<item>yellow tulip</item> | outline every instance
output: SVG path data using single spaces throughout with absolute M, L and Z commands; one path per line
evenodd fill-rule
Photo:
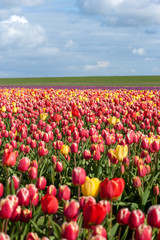
M 67 155 L 69 153 L 70 149 L 68 145 L 62 145 L 62 147 L 60 151 L 62 155 Z
M 46 119 L 48 115 L 47 113 L 40 113 L 40 119 L 44 121 Z
M 126 156 L 127 158 L 128 151 L 128 147 L 126 144 L 125 146 L 121 145 L 117 145 L 116 150 L 116 154 L 118 161 L 121 161 L 121 163 Z
M 111 117 L 109 121 L 111 123 L 109 124 L 115 125 L 116 124 L 116 120 L 117 120 L 115 116 Z
M 16 107 L 13 108 L 13 113 L 17 113 L 18 108 Z
M 90 179 L 87 175 L 85 183 L 81 186 L 81 190 L 84 196 L 89 196 L 96 197 L 98 195 L 100 186 L 100 180 L 97 178 L 92 178 Z
M 4 106 L 2 106 L 1 109 L 2 112 L 6 112 L 6 107 Z

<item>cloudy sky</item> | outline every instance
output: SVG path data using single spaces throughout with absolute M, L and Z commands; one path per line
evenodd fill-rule
M 130 75 L 160 75 L 160 0 L 0 0 L 0 78 L 9 77 L 49 77 L 72 76 L 107 76 Z

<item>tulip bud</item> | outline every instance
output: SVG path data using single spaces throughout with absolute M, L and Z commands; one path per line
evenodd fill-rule
M 63 168 L 63 163 L 59 161 L 56 163 L 55 171 L 58 172 L 62 172 Z
M 57 190 L 55 186 L 53 185 L 49 185 L 51 186 L 48 186 L 46 193 L 53 196 L 56 196 Z
M 19 171 L 26 172 L 28 169 L 30 165 L 30 159 L 26 157 L 23 158 L 19 160 L 18 169 Z
M 32 217 L 32 211 L 28 209 L 23 209 L 21 213 L 21 217 L 20 218 L 22 222 L 28 222 Z
M 133 177 L 132 182 L 133 182 L 133 186 L 136 188 L 142 187 L 141 186 L 141 180 L 138 176 L 134 176 L 136 177 Z
M 143 138 L 141 144 L 141 148 L 144 149 L 149 149 L 149 142 L 147 138 Z
M 93 152 L 93 160 L 97 161 L 100 160 L 101 157 L 100 152 L 101 151 L 97 150 Z
M 89 160 L 91 158 L 91 154 L 90 150 L 86 150 L 88 149 L 84 150 L 83 155 L 83 156 L 85 160 Z
M 77 153 L 78 151 L 78 144 L 74 142 L 71 144 L 71 152 L 73 153 Z
M 42 176 L 38 178 L 36 183 L 36 187 L 40 190 L 44 190 L 46 186 L 47 182 L 45 177 Z
M 160 228 L 160 205 L 155 205 L 153 206 L 152 206 L 148 209 L 147 214 L 147 221 L 150 226 L 154 228 Z
M 20 188 L 17 192 L 17 196 L 19 200 L 19 205 L 21 206 L 25 206 L 29 205 L 30 197 L 29 190 L 28 192 L 27 188 Z
M 78 224 L 76 222 L 72 221 L 68 223 L 66 222 L 63 223 L 61 229 L 62 229 L 61 233 L 61 237 L 66 239 L 69 240 L 76 240 L 78 236 L 79 228 Z
M 67 220 L 71 221 L 75 221 L 77 220 L 80 206 L 80 204 L 74 200 L 70 200 L 72 201 L 66 201 L 64 208 L 64 215 L 67 219 Z
M 59 188 L 58 194 L 58 198 L 60 201 L 63 200 L 65 201 L 70 199 L 71 190 L 70 189 L 67 185 L 61 185 Z
M 57 157 L 53 155 L 52 158 L 52 163 L 55 164 L 56 164 L 57 160 Z
M 83 168 L 79 167 L 75 168 L 74 167 L 72 174 L 72 181 L 74 185 L 78 186 L 84 184 L 86 180 L 86 172 Z
M 17 209 L 16 207 L 15 212 L 14 210 L 10 218 L 10 221 L 15 222 L 16 222 L 20 220 L 21 212 L 21 206 L 17 206 Z
M 159 196 L 159 186 L 157 185 L 155 185 L 153 189 L 153 192 L 154 196 Z
M 19 181 L 20 181 L 18 177 L 15 175 L 12 176 L 12 178 L 15 191 L 16 190 L 19 188 Z M 10 188 L 11 188 L 11 178 L 8 179 L 8 180 Z
M 143 165 L 139 165 L 138 168 L 138 175 L 139 177 L 143 177 L 146 176 L 147 172 L 147 170 L 145 166 Z
M 144 213 L 140 210 L 133 210 L 130 214 L 128 221 L 128 224 L 131 229 L 135 229 L 139 226 L 144 223 L 145 217 Z
M 135 240 L 145 240 L 143 239 L 147 240 L 151 240 L 152 238 L 152 229 L 151 227 L 144 224 L 141 224 L 136 230 Z
M 120 209 L 117 215 L 116 220 L 119 224 L 123 225 L 127 225 L 128 224 L 128 220 L 130 215 L 130 212 L 128 208 L 122 208 L 124 209 Z
M 33 179 L 32 180 L 37 178 L 38 172 L 37 168 L 35 167 L 31 167 L 28 169 L 28 173 L 29 179 Z

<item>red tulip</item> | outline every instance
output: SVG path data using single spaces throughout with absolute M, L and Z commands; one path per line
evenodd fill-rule
M 17 196 L 19 200 L 19 205 L 21 206 L 25 206 L 29 205 L 30 197 L 30 196 L 29 192 L 27 188 L 20 188 L 17 192 Z
M 65 200 L 65 201 L 70 199 L 71 190 L 70 189 L 67 185 L 61 185 L 59 188 L 58 194 L 58 198 L 61 202 L 61 200 Z
M 107 213 L 106 207 L 99 203 L 91 204 L 89 203 L 84 207 L 83 212 L 84 225 L 86 228 L 90 228 L 93 225 L 98 225 L 102 223 Z
M 144 224 L 143 224 L 139 226 L 136 230 L 135 240 L 151 240 L 152 238 L 152 229 L 151 227 Z
M 66 201 L 65 205 L 64 206 L 64 215 L 67 219 L 68 220 L 75 221 L 77 220 L 80 206 L 80 204 L 74 200 L 70 200 L 72 201 Z
M 147 214 L 147 221 L 150 226 L 154 228 L 160 228 L 160 205 L 155 205 L 153 206 L 152 206 L 148 209 Z
M 58 208 L 58 202 L 57 198 L 51 195 L 47 194 L 41 198 L 41 203 L 42 211 L 46 214 L 53 214 L 57 212 Z
M 68 223 L 66 222 L 63 223 L 61 229 L 62 229 L 61 233 L 61 237 L 68 240 L 76 240 L 78 236 L 79 228 L 78 224 L 74 221 L 72 221 Z
M 140 210 L 133 210 L 130 215 L 128 220 L 128 224 L 131 229 L 135 229 L 139 226 L 144 223 L 145 217 L 144 213 Z
M 83 168 L 79 167 L 75 168 L 74 167 L 72 174 L 72 181 L 74 185 L 79 186 L 85 183 L 86 179 L 86 172 Z
M 36 183 L 36 187 L 40 190 L 44 190 L 46 186 L 47 182 L 45 177 L 42 176 L 38 178 Z
M 130 215 L 130 212 L 128 208 L 123 208 L 119 210 L 117 215 L 116 220 L 119 224 L 123 225 L 127 225 L 128 224 L 128 220 Z
M 22 222 L 28 222 L 32 217 L 32 211 L 28 209 L 22 209 L 20 219 Z
M 30 163 L 30 159 L 26 157 L 23 158 L 19 160 L 18 169 L 20 171 L 25 172 L 29 169 Z
M 2 163 L 4 166 L 11 167 L 15 165 L 16 164 L 17 152 L 9 152 L 9 150 L 7 149 L 5 149 L 2 159 Z
M 122 193 L 124 189 L 125 185 L 124 179 L 120 178 L 114 178 L 111 180 L 110 181 L 107 177 L 102 183 L 101 181 L 100 188 L 100 196 L 102 199 L 113 200 L 117 199 Z
M 53 196 L 56 196 L 57 190 L 55 186 L 53 185 L 49 185 L 47 189 L 46 193 Z

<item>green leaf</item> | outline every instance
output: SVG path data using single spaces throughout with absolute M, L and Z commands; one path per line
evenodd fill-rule
M 58 240 L 61 239 L 61 229 L 59 225 L 55 222 L 53 221 L 51 217 L 48 218 L 50 218 L 50 222 L 52 226 L 53 230 L 53 233 L 54 235 Z
M 37 233 L 38 231 L 40 234 L 44 234 L 44 232 L 36 225 L 38 224 L 33 223 L 35 222 L 30 219 L 30 221 L 35 229 Z
M 144 194 L 142 194 L 142 206 L 145 206 L 147 202 L 148 198 L 150 194 L 150 192 L 154 182 L 155 182 L 158 177 L 160 173 L 156 174 L 158 175 L 152 177 L 151 182 L 150 180 L 144 192 Z
M 113 240 L 113 238 L 116 233 L 118 229 L 119 225 L 117 222 L 112 228 L 110 232 L 108 232 L 108 240 Z
M 129 227 L 127 226 L 123 235 L 120 239 L 123 240 L 125 240 L 127 237 L 129 231 Z

